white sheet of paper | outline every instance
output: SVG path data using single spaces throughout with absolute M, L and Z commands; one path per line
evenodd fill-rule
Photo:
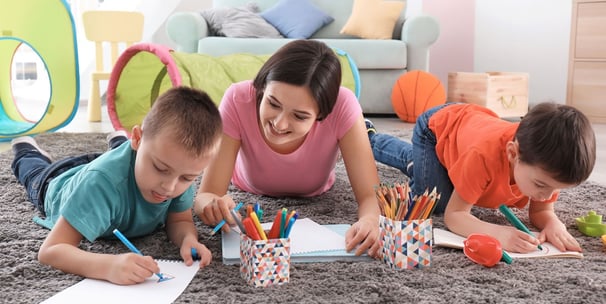
M 309 218 L 304 218 L 306 219 L 297 220 L 292 228 L 289 236 L 291 240 L 291 254 L 335 250 L 345 249 L 345 238 L 337 233 L 315 222 Z M 267 223 L 267 229 L 271 228 L 271 223 Z
M 337 233 L 317 223 L 309 218 L 297 219 L 290 232 L 289 238 L 291 239 L 291 254 L 338 250 L 345 250 L 345 238 Z M 274 222 L 270 222 L 268 223 L 263 223 L 262 226 L 265 230 L 269 230 Z M 238 237 L 238 253 L 239 255 L 239 235 Z
M 195 261 L 193 265 L 187 266 L 181 261 L 157 260 L 162 273 L 175 277 L 170 280 L 159 282 L 157 276 L 152 276 L 142 283 L 128 286 L 118 285 L 106 281 L 93 279 L 85 279 L 78 283 L 71 286 L 42 302 L 43 304 L 58 303 L 143 303 L 149 304 L 154 303 L 172 303 L 181 294 L 191 281 L 199 268 L 199 262 Z

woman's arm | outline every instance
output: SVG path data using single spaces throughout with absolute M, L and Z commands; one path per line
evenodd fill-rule
M 240 141 L 230 137 L 224 133 L 221 142 L 218 152 L 203 173 L 201 182 L 194 204 L 194 211 L 203 222 L 208 225 L 215 225 L 224 218 L 230 225 L 236 225 L 231 216 L 229 210 L 236 206 L 231 196 L 226 195 L 229 184 L 234 170 L 236 158 L 240 148 Z M 229 231 L 229 224 L 223 226 L 224 231 Z
M 89 278 L 106 280 L 116 284 L 127 285 L 143 282 L 147 278 L 160 270 L 156 262 L 149 256 L 143 256 L 133 253 L 128 253 L 117 255 L 93 253 L 82 250 L 78 247 L 83 237 L 69 222 L 62 217 L 60 217 L 46 238 L 38 252 L 38 259 L 42 263 L 65 272 L 74 274 Z M 125 253 L 129 250 L 125 247 Z
M 370 248 L 369 254 L 374 255 L 378 249 L 378 224 L 380 212 L 374 190 L 374 187 L 379 184 L 379 179 L 375 161 L 373 156 L 364 122 L 364 118 L 360 116 L 339 142 L 339 146 L 345 165 L 351 186 L 353 190 L 355 198 L 358 203 L 358 215 L 359 219 L 346 234 L 346 247 L 348 251 L 352 250 L 359 245 L 355 253 L 359 255 Z

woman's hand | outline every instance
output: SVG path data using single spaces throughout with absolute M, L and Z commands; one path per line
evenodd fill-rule
M 212 226 L 216 226 L 221 220 L 225 219 L 228 225 L 223 225 L 222 230 L 228 233 L 231 228 L 228 227 L 236 224 L 229 211 L 235 207 L 235 203 L 231 197 L 231 196 L 227 194 L 221 197 L 215 196 L 211 199 L 207 194 L 199 199 L 202 200 L 206 200 L 207 203 L 199 202 L 197 197 L 196 199 L 196 215 L 206 224 Z
M 345 238 L 346 250 L 349 252 L 355 248 L 356 248 L 355 254 L 358 256 L 367 251 L 369 256 L 373 257 L 377 257 L 379 252 L 379 232 L 378 217 L 375 221 L 369 217 L 365 218 L 361 218 L 355 223 L 352 226 L 346 233 Z

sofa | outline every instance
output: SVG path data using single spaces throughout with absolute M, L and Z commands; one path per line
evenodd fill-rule
M 251 0 L 213 0 L 212 7 L 200 11 L 190 12 L 176 12 L 169 16 L 166 27 L 169 38 L 176 44 L 175 50 L 180 52 L 199 53 L 215 56 L 219 56 L 237 53 L 271 54 L 288 42 L 294 39 L 317 39 L 336 49 L 346 52 L 353 60 L 358 69 L 360 88 L 359 101 L 365 114 L 393 114 L 391 93 L 396 80 L 409 70 L 428 70 L 429 49 L 439 36 L 439 24 L 433 16 L 423 15 L 405 17 L 406 10 L 405 1 L 359 0 Z M 250 19 L 256 22 L 251 24 L 239 24 Z

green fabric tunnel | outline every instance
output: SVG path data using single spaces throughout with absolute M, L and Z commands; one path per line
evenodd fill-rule
M 140 124 L 156 98 L 162 93 L 172 87 L 181 85 L 201 89 L 205 91 L 218 106 L 224 93 L 231 84 L 245 80 L 253 79 L 260 68 L 271 55 L 235 54 L 216 57 L 202 54 L 176 52 L 160 45 L 145 43 L 140 43 L 127 48 L 118 59 L 112 71 L 109 82 L 107 94 L 107 100 L 109 116 L 115 129 L 122 129 L 129 132 L 134 125 Z M 339 50 L 334 50 L 341 61 L 342 71 L 342 86 L 349 88 L 359 98 L 359 77 L 358 70 L 355 64 L 347 54 Z

